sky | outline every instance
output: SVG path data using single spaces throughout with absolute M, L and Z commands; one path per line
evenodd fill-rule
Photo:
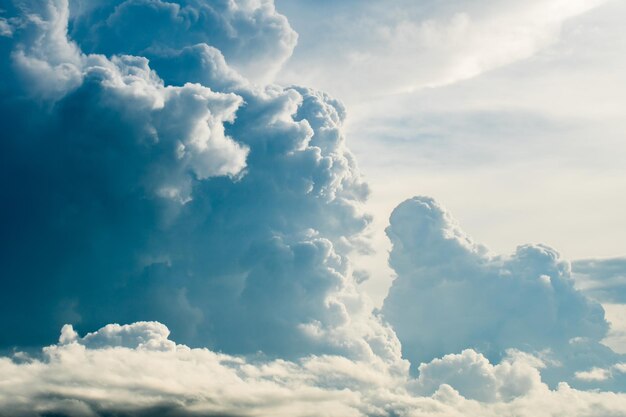
M 0 342 L 0 416 L 494 416 L 620 416 L 626 414 L 626 340 L 625 159 L 622 82 L 626 36 L 621 21 L 626 5 L 618 0 L 445 1 L 175 0 L 0 0 Z
M 625 200 L 619 197 L 625 188 L 622 108 L 624 104 L 621 79 L 625 64 L 620 52 L 626 47 L 625 34 L 619 19 L 625 8 L 623 2 L 564 2 L 540 1 L 521 6 L 515 2 L 431 2 L 388 2 L 383 7 L 374 2 L 365 2 L 374 11 L 357 14 L 359 25 L 346 23 L 352 16 L 324 8 L 325 19 L 298 18 L 300 3 L 316 10 L 315 2 L 283 2 L 288 14 L 294 7 L 292 22 L 303 38 L 308 32 L 317 33 L 320 22 L 336 19 L 341 30 L 326 31 L 322 42 L 302 40 L 284 71 L 286 79 L 293 81 L 291 73 L 308 76 L 311 84 L 339 95 L 347 104 L 350 119 L 347 128 L 351 146 L 372 189 L 370 205 L 377 215 L 379 244 L 385 244 L 384 230 L 389 213 L 399 201 L 423 193 L 444 202 L 472 235 L 498 252 L 509 253 L 522 243 L 548 243 L 569 259 L 624 256 Z M 316 52 L 315 59 L 331 60 L 350 54 L 332 53 L 348 46 L 370 53 L 366 72 L 327 64 L 324 71 L 304 69 L 309 66 L 308 48 Z M 415 38 L 397 36 L 388 48 L 371 48 L 365 37 L 382 30 L 380 24 L 388 31 L 415 32 Z M 382 276 L 387 258 L 382 255 L 377 264 Z M 375 20 L 372 16 L 397 16 L 393 19 Z M 440 79 L 444 73 L 456 74 L 448 79 Z M 396 13 L 390 3 L 401 9 Z

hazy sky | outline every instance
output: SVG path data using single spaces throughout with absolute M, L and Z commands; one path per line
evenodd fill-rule
M 626 50 L 626 34 L 621 21 L 626 5 L 621 1 L 453 2 L 353 2 L 343 2 L 320 9 L 313 1 L 277 1 L 299 34 L 299 46 L 281 74 L 288 83 L 304 79 L 311 85 L 330 91 L 347 103 L 349 116 L 347 128 L 348 140 L 372 189 L 370 208 L 375 214 L 375 229 L 379 246 L 385 244 L 384 229 L 391 209 L 406 197 L 423 194 L 436 197 L 455 213 L 465 229 L 496 252 L 509 253 L 522 243 L 549 243 L 568 259 L 623 256 L 626 248 L 626 199 L 622 198 L 626 191 L 626 125 L 621 114 L 625 107 L 623 75 L 626 62 L 621 51 Z M 387 255 L 381 255 L 375 268 L 382 273 Z M 326 65 L 310 65 L 313 59 Z M 385 291 L 372 286 L 372 292 Z

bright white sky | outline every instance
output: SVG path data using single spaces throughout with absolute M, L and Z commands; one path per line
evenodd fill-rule
M 487 1 L 415 2 L 395 0 L 381 6 L 372 1 L 331 3 L 321 9 L 319 1 L 277 1 L 278 10 L 286 14 L 301 38 L 295 54 L 279 78 L 283 82 L 296 82 L 324 89 L 344 101 L 349 113 L 348 140 L 372 189 L 369 211 L 375 214 L 374 234 L 378 255 L 359 258 L 357 266 L 369 269 L 373 278 L 365 285 L 377 302 L 391 280 L 386 264 L 388 244 L 383 232 L 390 212 L 399 202 L 414 195 L 431 195 L 451 210 L 467 232 L 496 253 L 508 253 L 522 243 L 547 243 L 569 259 L 626 255 L 626 119 L 622 116 L 626 105 L 626 28 L 622 22 L 626 12 L 626 1 Z

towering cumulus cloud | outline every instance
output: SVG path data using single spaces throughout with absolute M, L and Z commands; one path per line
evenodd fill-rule
M 269 81 L 290 56 L 297 41 L 297 35 L 291 28 L 285 17 L 276 12 L 272 0 L 246 0 L 240 1 L 218 0 L 213 1 L 193 0 L 179 0 L 175 2 L 158 0 L 131 0 L 121 1 L 99 0 L 76 0 L 71 2 L 71 25 L 70 36 L 79 43 L 83 51 L 90 53 L 143 55 L 151 58 L 178 51 L 191 45 L 208 44 L 219 49 L 229 62 L 249 79 Z
M 360 233 L 370 221 L 360 207 L 368 192 L 340 130 L 345 113 L 341 104 L 326 95 L 304 88 L 257 87 L 228 65 L 222 51 L 244 71 L 272 72 L 264 63 L 278 63 L 290 54 L 296 35 L 268 1 L 193 1 L 177 3 L 156 1 L 72 2 L 53 0 L 18 2 L 4 6 L 8 29 L 2 39 L 2 167 L 2 237 L 3 286 L 0 297 L 0 345 L 36 345 L 52 342 L 62 324 L 70 323 L 86 331 L 114 322 L 158 320 L 168 325 L 178 340 L 231 352 L 294 356 L 314 352 L 342 352 L 359 356 L 377 353 L 395 362 L 399 349 L 394 334 L 370 315 L 365 299 L 357 292 L 346 254 L 360 245 Z
M 544 245 L 522 245 L 510 257 L 490 255 L 486 248 L 476 243 L 461 230 L 449 213 L 429 197 L 416 197 L 402 203 L 392 213 L 387 233 L 394 246 L 389 260 L 397 275 L 383 306 L 384 316 L 393 326 L 402 343 L 402 351 L 415 367 L 450 352 L 457 352 L 469 348 L 477 349 L 496 362 L 510 349 L 522 350 L 543 357 L 548 367 L 542 374 L 551 382 L 575 379 L 576 372 L 583 372 L 594 366 L 609 366 L 619 359 L 612 351 L 599 343 L 606 334 L 608 327 L 602 307 L 575 289 L 569 264 L 561 259 L 556 251 Z

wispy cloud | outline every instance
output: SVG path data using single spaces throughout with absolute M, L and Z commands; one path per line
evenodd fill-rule
M 445 85 L 473 77 L 498 67 L 530 57 L 542 49 L 558 40 L 563 23 L 602 4 L 603 0 L 506 2 L 422 2 L 416 6 L 414 2 L 398 0 L 383 5 L 368 1 L 329 6 L 322 11 L 309 10 L 317 19 L 307 19 L 304 14 L 293 13 L 295 26 L 306 39 L 282 74 L 289 81 L 305 79 L 307 83 L 329 90 L 352 103 L 375 96 Z M 314 7 L 304 0 L 291 5 L 285 4 L 285 9 Z M 318 71 L 321 64 L 325 71 Z

